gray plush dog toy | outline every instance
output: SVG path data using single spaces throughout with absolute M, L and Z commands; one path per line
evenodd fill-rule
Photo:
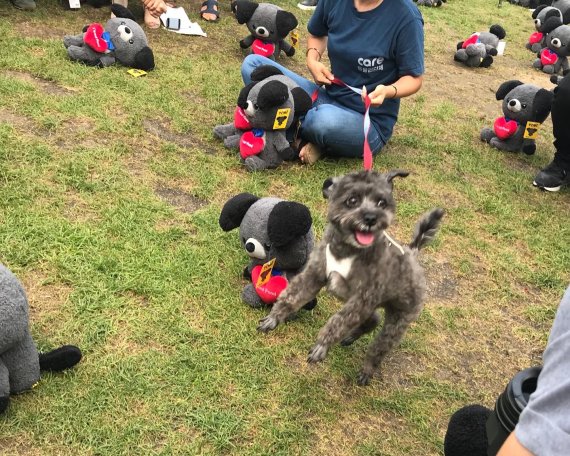
M 314 245 L 314 236 L 312 228 L 312 219 L 308 208 L 302 204 L 271 197 L 260 198 L 248 193 L 241 193 L 228 200 L 223 207 L 219 220 L 220 227 L 227 232 L 239 227 L 241 243 L 251 261 L 244 271 L 244 277 L 253 281 L 244 287 L 241 298 L 250 306 L 256 308 L 272 304 L 294 276 L 303 268 Z M 317 299 L 312 299 L 304 303 L 307 310 L 314 308 Z
M 292 160 L 297 157 L 297 153 L 291 146 L 286 137 L 286 130 L 291 127 L 299 116 L 306 113 L 313 105 L 310 96 L 291 79 L 281 73 L 279 69 L 265 64 L 252 72 L 251 77 L 253 82 L 244 87 L 240 92 L 233 123 L 215 126 L 213 132 L 215 137 L 223 140 L 226 147 L 239 149 L 241 158 L 247 170 L 252 171 L 275 168 L 285 160 Z
M 408 176 L 406 171 L 396 170 L 383 174 L 364 171 L 326 180 L 323 186 L 323 195 L 329 200 L 327 225 L 323 240 L 315 247 L 303 271 L 293 279 L 286 290 L 281 294 L 268 316 L 261 320 L 257 330 L 264 332 L 272 330 L 285 321 L 307 301 L 314 298 L 323 286 L 344 301 L 341 310 L 331 317 L 319 332 L 316 342 L 309 353 L 308 363 L 321 362 L 335 343 L 349 345 L 363 335 L 374 330 L 379 322 L 377 309 L 384 308 L 384 323 L 382 329 L 370 345 L 358 379 L 358 384 L 367 385 L 387 353 L 399 343 L 409 326 L 421 313 L 426 285 L 422 268 L 418 261 L 418 251 L 435 236 L 444 213 L 442 209 L 435 209 L 423 217 L 416 226 L 412 242 L 407 246 L 400 246 L 385 233 L 394 219 L 396 205 L 392 194 L 394 178 Z
M 134 17 L 129 10 L 119 4 L 113 4 L 111 8 L 113 13 L 116 17 L 109 20 L 104 29 L 101 24 L 95 23 L 85 27 L 82 35 L 69 35 L 64 37 L 64 45 L 71 60 L 78 61 L 90 66 L 106 67 L 118 63 L 127 67 L 148 71 L 154 68 L 154 56 L 150 48 L 145 34 L 141 27 L 134 21 Z
M 246 49 L 251 47 L 252 53 L 270 58 L 274 60 L 279 56 L 281 50 L 289 57 L 293 56 L 295 52 L 295 48 L 289 43 L 285 39 L 290 32 L 297 27 L 298 21 L 294 15 L 272 4 L 266 3 L 258 3 L 245 0 L 236 0 L 231 3 L 232 10 L 239 24 L 245 24 L 250 32 L 248 36 L 239 42 L 242 49 Z
M 535 53 L 539 53 L 542 49 L 546 47 L 546 38 L 548 33 L 563 24 L 562 19 L 562 13 L 556 8 L 544 5 L 539 5 L 532 13 L 532 17 L 534 21 L 536 32 L 532 33 L 525 47 Z
M 496 119 L 493 129 L 486 127 L 481 132 L 481 140 L 487 142 L 492 146 L 503 151 L 516 152 L 521 151 L 529 155 L 534 154 L 536 147 L 535 140 L 540 125 L 549 115 L 553 95 L 551 91 L 529 84 L 525 84 L 518 80 L 510 80 L 501 84 L 496 93 L 496 100 L 503 100 L 502 107 L 504 116 Z
M 545 41 L 546 47 L 538 53 L 538 57 L 533 63 L 534 68 L 539 69 L 548 74 L 559 74 L 561 71 L 564 76 L 570 72 L 570 66 L 568 60 L 570 53 L 570 25 L 561 25 L 546 35 Z
M 76 365 L 81 360 L 81 351 L 75 346 L 64 346 L 47 353 L 39 354 L 30 334 L 29 327 L 28 302 L 24 291 L 18 279 L 4 266 L 0 264 L 0 413 L 4 412 L 8 406 L 10 394 L 16 394 L 30 389 L 40 380 L 40 370 L 58 372 Z
M 500 40 L 506 37 L 506 32 L 502 26 L 496 24 L 491 26 L 489 32 L 477 32 L 471 35 L 468 39 L 457 44 L 457 50 L 454 56 L 454 60 L 462 63 L 470 67 L 489 67 L 493 62 L 493 56 L 497 56 L 497 47 Z

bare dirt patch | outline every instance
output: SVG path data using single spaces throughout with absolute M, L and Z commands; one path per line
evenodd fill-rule
M 453 270 L 452 266 L 448 263 L 433 263 L 425 268 L 425 272 L 427 285 L 426 301 L 450 301 L 456 299 L 458 292 L 458 280 L 456 275 Z
M 33 132 L 33 135 L 36 136 L 46 137 L 50 134 L 48 131 L 42 128 L 32 119 L 26 116 L 20 115 L 8 110 L 5 108 L 0 108 L 0 123 L 6 123 L 22 133 L 25 134 Z
M 208 202 L 194 196 L 189 193 L 179 189 L 167 187 L 162 185 L 155 188 L 155 193 L 165 202 L 183 212 L 188 213 L 192 213 L 204 206 L 208 205 Z
M 180 134 L 173 132 L 167 122 L 155 119 L 156 120 L 145 119 L 143 122 L 143 128 L 149 133 L 165 141 L 173 143 L 178 146 L 184 148 L 198 148 L 202 150 L 211 152 L 213 149 L 207 146 L 197 137 L 191 134 Z
M 63 28 L 54 27 L 40 22 L 30 22 L 26 21 L 15 24 L 14 28 L 16 33 L 21 36 L 25 36 L 29 38 L 54 39 L 62 39 L 66 35 L 71 33 Z
M 26 72 L 22 72 L 10 70 L 2 72 L 4 75 L 10 77 L 15 78 L 22 81 L 27 82 L 32 84 L 41 90 L 45 93 L 50 95 L 63 96 L 73 94 L 76 90 L 61 86 L 54 82 L 31 74 Z

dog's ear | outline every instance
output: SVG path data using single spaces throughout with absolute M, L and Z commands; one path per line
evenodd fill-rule
M 244 24 L 250 20 L 253 15 L 259 4 L 257 3 L 245 0 L 237 0 L 231 3 L 231 9 L 235 16 L 239 24 Z
M 270 242 L 277 247 L 285 246 L 295 239 L 308 233 L 310 229 L 312 222 L 310 211 L 305 205 L 295 202 L 281 201 L 275 205 L 269 216 L 267 229 Z
M 406 177 L 410 174 L 409 172 L 404 170 L 396 169 L 397 170 L 392 170 L 387 173 L 386 176 L 386 180 L 390 183 L 392 183 L 392 180 L 396 177 Z
M 334 186 L 338 181 L 338 177 L 328 177 L 324 182 L 322 188 L 322 193 L 324 198 L 327 199 L 329 198 L 333 190 Z
M 227 232 L 235 228 L 239 227 L 245 215 L 249 209 L 259 198 L 249 193 L 242 193 L 233 197 L 226 202 L 222 209 L 219 220 L 219 224 L 222 229 Z
M 524 83 L 519 80 L 510 80 L 501 84 L 497 90 L 496 95 L 496 100 L 500 100 L 504 99 L 507 94 L 513 89 L 518 86 L 523 84 Z

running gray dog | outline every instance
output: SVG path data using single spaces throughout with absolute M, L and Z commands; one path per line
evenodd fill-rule
M 341 310 L 331 317 L 319 333 L 315 344 L 309 353 L 308 363 L 316 363 L 324 359 L 332 345 L 340 341 L 342 345 L 349 345 L 365 334 L 374 330 L 380 321 L 376 312 L 381 306 L 385 311 L 383 327 L 370 346 L 357 381 L 361 385 L 368 385 L 387 353 L 399 343 L 411 323 L 417 319 L 423 307 L 423 299 L 426 287 L 423 270 L 418 261 L 418 252 L 435 236 L 444 213 L 442 209 L 435 209 L 424 216 L 416 226 L 412 241 L 408 246 L 401 246 L 386 233 L 394 218 L 396 205 L 392 194 L 394 178 L 408 176 L 407 171 L 395 170 L 384 174 L 365 171 L 327 179 L 323 186 L 323 196 L 329 200 L 328 221 L 323 240 L 313 251 L 303 271 L 293 279 L 274 305 L 269 315 L 260 321 L 258 330 L 264 332 L 272 330 L 285 321 L 305 304 L 315 298 L 320 289 L 326 285 L 330 292 L 345 301 Z

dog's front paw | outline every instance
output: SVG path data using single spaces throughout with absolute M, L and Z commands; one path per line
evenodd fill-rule
M 362 371 L 358 374 L 357 380 L 357 384 L 360 386 L 365 386 L 369 385 L 371 380 L 373 376 L 372 374 Z
M 278 326 L 278 322 L 276 318 L 274 316 L 268 315 L 268 316 L 260 320 L 257 330 L 261 332 L 266 333 L 273 330 Z
M 316 344 L 310 349 L 307 361 L 309 363 L 315 363 L 323 361 L 327 355 L 329 349 L 325 346 L 320 344 Z

